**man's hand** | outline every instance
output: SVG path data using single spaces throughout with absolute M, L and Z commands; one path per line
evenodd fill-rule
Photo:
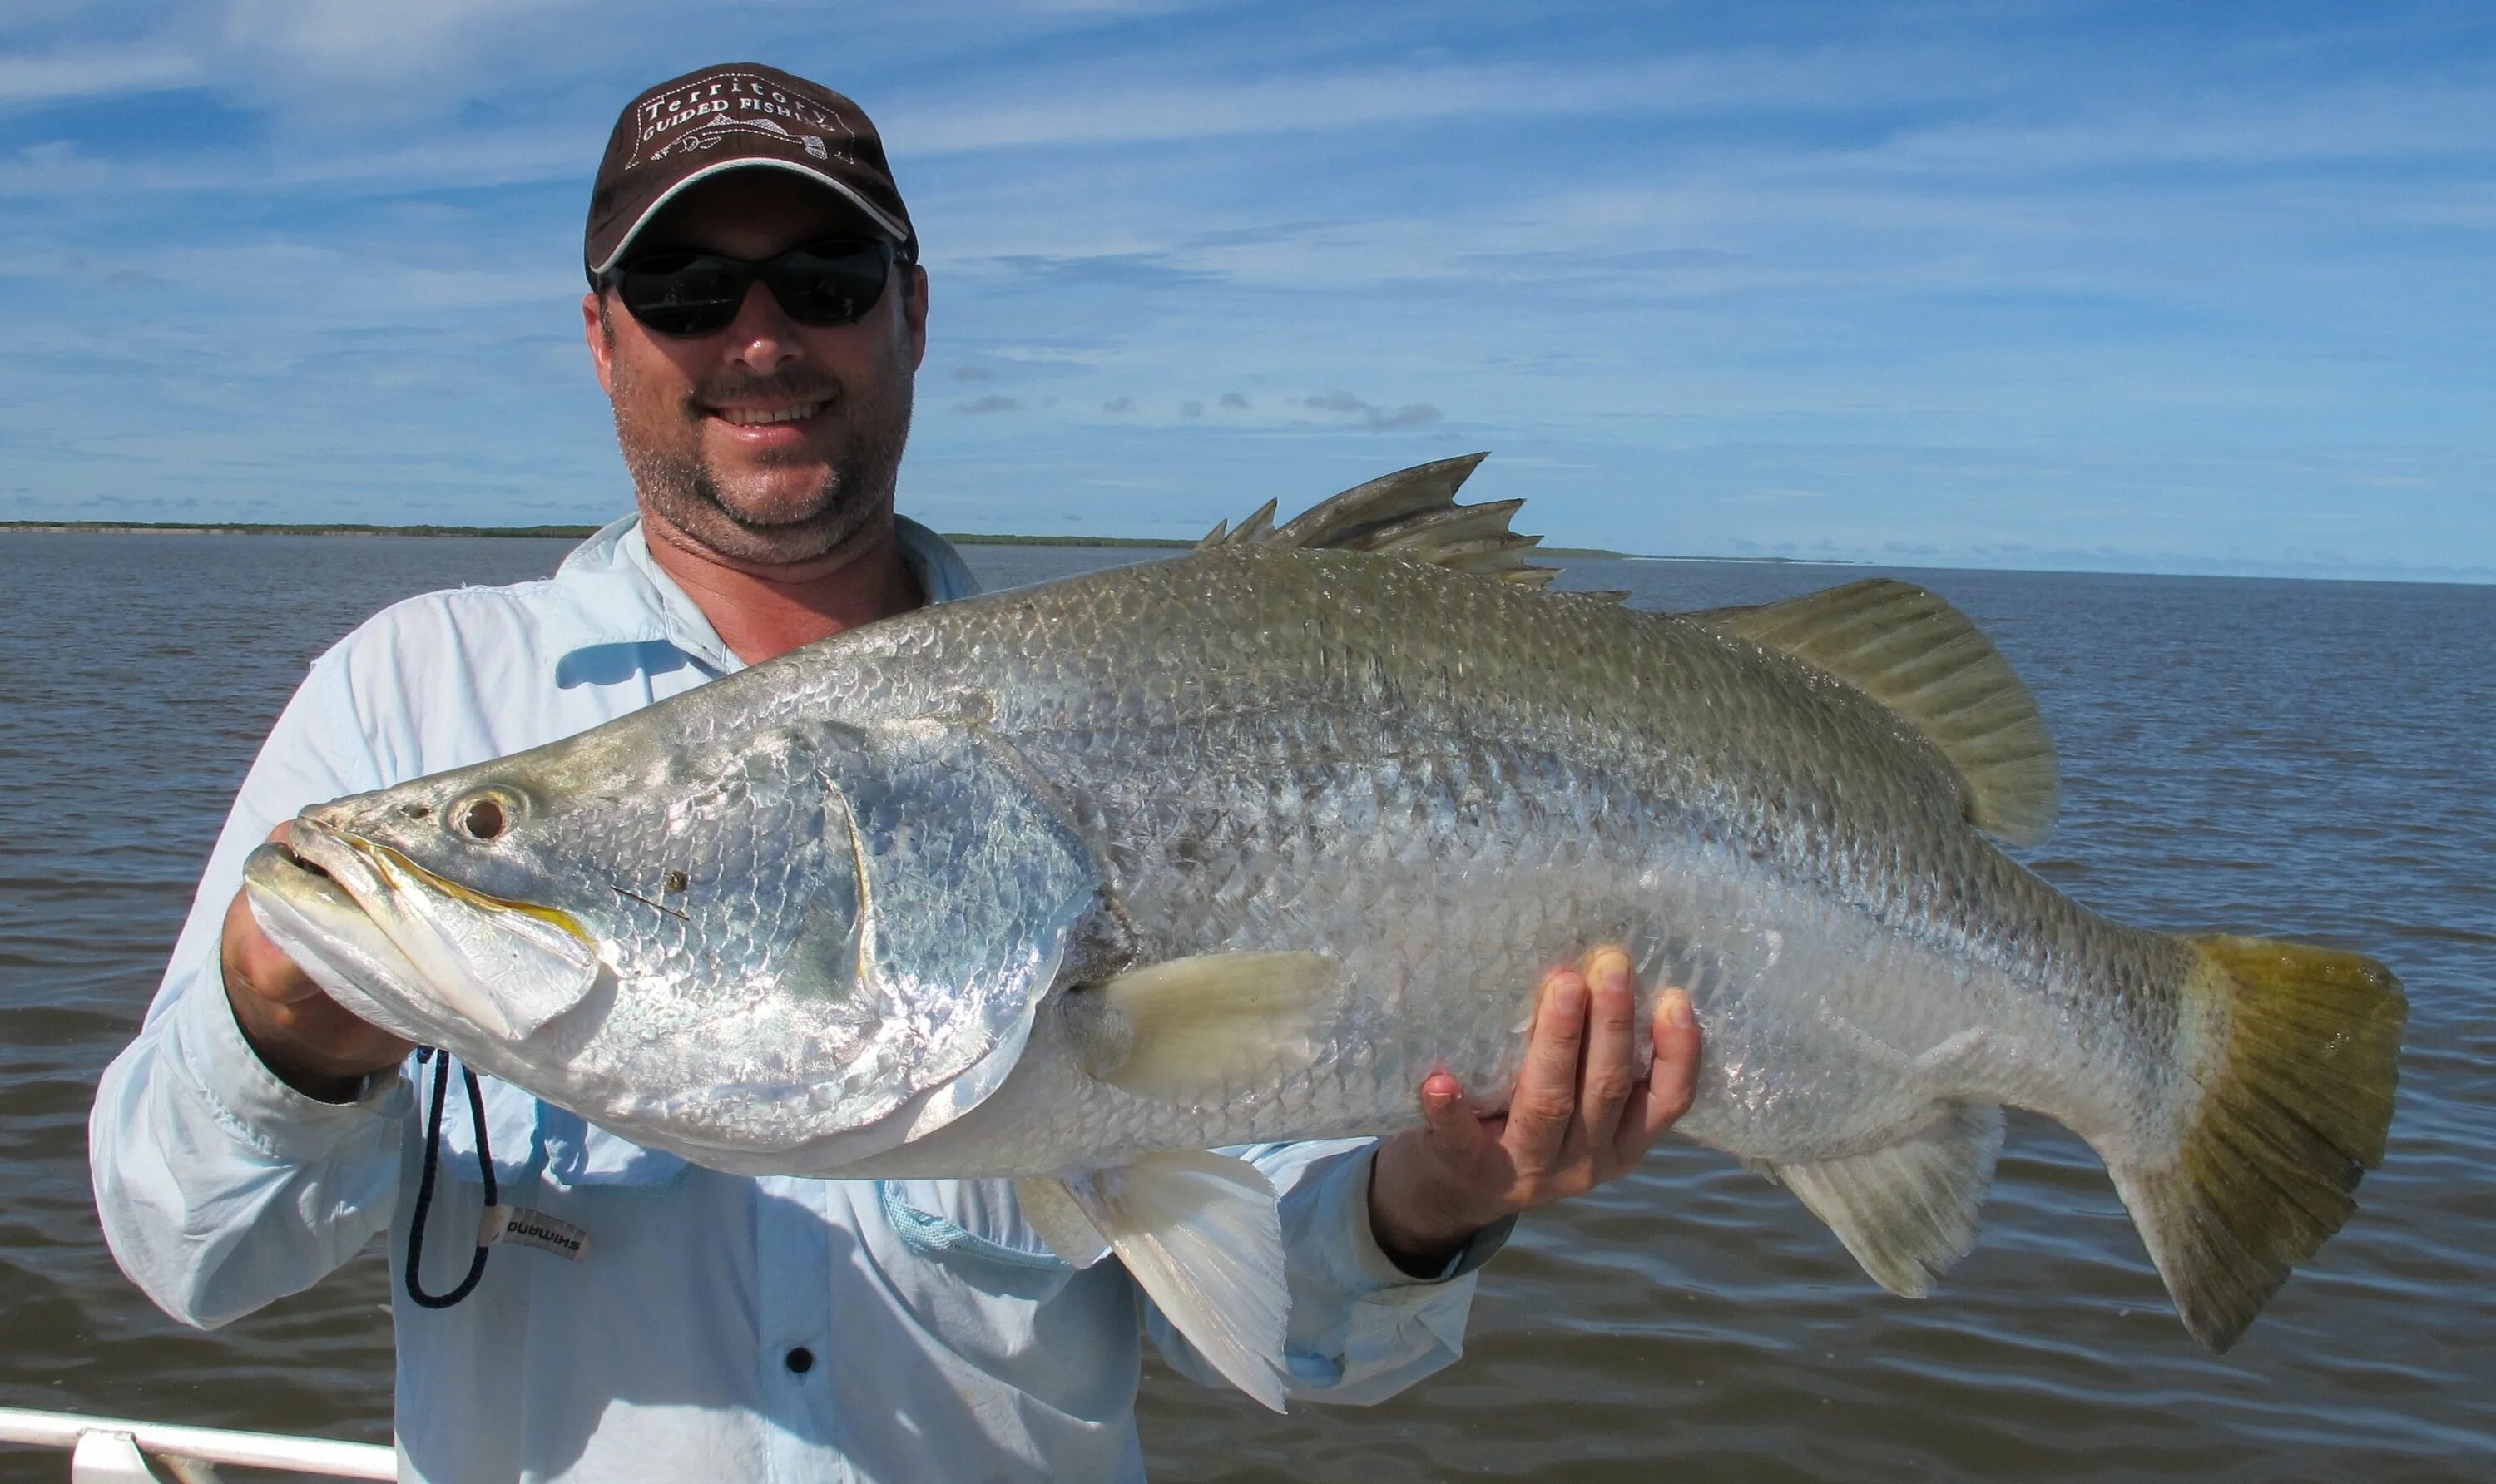
M 224 985 L 237 1024 L 260 1060 L 282 1080 L 308 1097 L 334 1103 L 351 1099 L 363 1077 L 399 1065 L 413 1045 L 358 1018 L 328 997 L 264 934 L 239 891 L 226 913 L 222 931 L 221 963 Z M 282 844 L 288 829 L 283 824 L 268 838 Z
M 1533 1207 L 1578 1194 L 1628 1172 L 1692 1103 L 1700 1037 L 1686 993 L 1669 987 L 1659 997 L 1652 1025 L 1653 1062 L 1646 1079 L 1638 1077 L 1636 1005 L 1628 956 L 1616 947 L 1592 952 L 1581 966 L 1556 969 L 1542 985 L 1524 1062 L 1507 1114 L 1482 1116 L 1452 1075 L 1441 1070 L 1423 1081 L 1420 1096 L 1426 1128 L 1383 1140 L 1375 1157 L 1369 1197 L 1373 1233 L 1390 1259 L 1415 1276 L 1434 1276 L 1480 1229 Z

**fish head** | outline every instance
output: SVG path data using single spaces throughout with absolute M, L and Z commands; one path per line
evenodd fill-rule
M 446 1049 L 635 1139 L 730 1168 L 830 1167 L 948 1123 L 1002 1082 L 1099 886 L 1098 869 L 1051 805 L 972 737 L 943 726 L 864 728 L 823 723 L 698 734 L 632 727 L 647 712 L 560 744 L 307 809 L 246 874 L 255 910 L 274 940 L 350 1008 L 399 1035 Z
M 283 842 L 263 847 L 246 868 L 246 887 L 265 929 L 319 979 L 343 978 L 352 1008 L 427 1043 L 489 1039 L 518 1045 L 587 998 L 618 960 L 614 914 L 572 886 L 589 863 L 566 857 L 560 825 L 545 818 L 563 804 L 514 776 L 433 780 L 305 810 L 289 827 Z

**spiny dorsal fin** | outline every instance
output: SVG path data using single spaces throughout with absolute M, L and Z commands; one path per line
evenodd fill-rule
M 1557 570 L 1530 565 L 1522 556 L 1542 539 L 1511 532 L 1507 523 L 1523 502 L 1514 499 L 1475 505 L 1456 505 L 1453 495 L 1486 454 L 1475 453 L 1409 468 L 1356 486 L 1315 506 L 1280 528 L 1272 525 L 1272 501 L 1238 526 L 1218 525 L 1199 545 L 1252 544 L 1373 551 L 1517 584 L 1542 587 L 1555 577 Z
M 2053 748 L 2034 698 L 1993 644 L 1965 616 L 1926 590 L 1891 579 L 1875 578 L 1769 604 L 1700 611 L 1684 615 L 1789 653 L 1868 693 L 1937 744 L 1965 783 L 1969 821 L 2016 845 L 2039 845 L 2051 833 L 2059 808 L 2059 772 Z

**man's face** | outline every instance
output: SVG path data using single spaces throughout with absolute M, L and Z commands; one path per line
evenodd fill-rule
M 586 333 L 601 382 L 610 396 L 619 445 L 643 505 L 672 534 L 737 565 L 783 566 L 817 558 L 891 510 L 897 470 L 910 424 L 915 372 L 924 352 L 925 274 L 915 266 L 896 266 L 884 294 L 863 319 L 847 325 L 813 327 L 790 320 L 765 286 L 753 285 L 733 322 L 716 333 L 688 337 L 657 334 L 635 320 L 610 290 L 593 291 L 583 301 Z M 862 218 L 827 190 L 777 170 L 741 169 L 688 190 L 636 236 L 632 255 L 675 248 L 755 261 L 823 238 L 875 236 Z

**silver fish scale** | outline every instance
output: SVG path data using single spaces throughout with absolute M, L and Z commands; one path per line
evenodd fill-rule
M 1418 1083 L 1441 1067 L 1493 1098 L 1514 1077 L 1534 986 L 1545 969 L 1606 942 L 1630 949 L 1643 985 L 1690 989 L 1708 1048 L 1685 1133 L 1750 1159 L 1812 1161 L 1875 1148 L 1915 1131 L 1950 1098 L 2033 1106 L 2096 1141 L 2171 1127 L 2191 1059 L 2177 1055 L 2181 943 L 2103 921 L 2014 864 L 1967 824 L 1964 787 L 1934 745 L 1868 696 L 1790 656 L 1696 622 L 1515 588 L 1373 554 L 1243 545 L 919 611 L 840 635 L 553 747 L 408 787 L 441 791 L 504 783 L 546 801 L 546 817 L 480 850 L 380 801 L 356 826 L 491 896 L 560 907 L 595 930 L 613 978 L 519 1045 L 470 1037 L 460 1051 L 629 1134 L 736 1167 L 868 1174 L 1044 1173 L 1161 1148 L 1389 1129 L 1414 1123 Z M 1139 1096 L 1080 1069 L 1066 986 L 1175 957 L 1313 949 L 1339 967 L 1337 992 L 1178 1103 Z
M 849 854 L 826 849 L 827 794 L 819 787 L 819 752 L 803 734 L 783 730 L 712 757 L 697 746 L 669 769 L 677 780 L 700 777 L 698 788 L 665 788 L 606 801 L 604 809 L 550 809 L 534 843 L 539 858 L 600 862 L 604 879 L 579 882 L 584 917 L 599 922 L 610 961 L 630 967 L 630 992 L 614 994 L 602 1014 L 559 1019 L 544 1051 L 579 1077 L 578 1096 L 598 1102 L 621 1122 L 645 1115 L 648 1089 L 683 1086 L 690 1056 L 706 1081 L 723 1089 L 803 1083 L 809 1068 L 853 1066 L 868 1051 L 879 1022 L 876 1005 L 841 992 L 846 982 L 813 973 L 826 951 L 837 952 L 851 931 L 848 917 L 825 918 L 824 903 L 855 901 Z
M 1045 1169 L 1172 1141 L 1213 1143 L 1408 1126 L 1419 1081 L 1439 1066 L 1490 1093 L 1514 1075 L 1530 989 L 1544 968 L 1604 941 L 1631 945 L 1644 983 L 1667 977 L 1691 989 L 1707 1036 L 1708 1066 L 1685 1132 L 1754 1159 L 1822 1159 L 1880 1146 L 1953 1097 L 2036 1106 L 2089 1136 L 2110 1135 L 2174 1099 L 2160 1078 L 2177 1021 L 2168 946 L 2082 911 L 2002 854 L 1965 821 L 1960 787 L 1933 746 L 1862 694 L 1780 653 L 1684 621 L 1511 589 L 1373 556 L 1235 547 L 918 613 L 798 654 L 755 687 L 759 715 L 969 716 L 1049 782 L 1100 856 L 1146 962 L 1197 953 L 1316 947 L 1344 965 L 1347 993 L 1319 1015 L 1305 1070 L 1236 1081 L 1179 1110 L 1070 1072 L 1038 1032 L 1019 1074 L 984 1109 L 917 1147 L 929 1169 Z
M 562 1097 L 593 1117 L 674 1146 L 739 1154 L 858 1145 L 849 1132 L 877 1124 L 932 1088 L 966 1099 L 1005 1070 L 1038 996 L 1055 976 L 1063 938 L 1096 896 L 1091 852 L 1058 823 L 1057 805 L 983 754 L 963 728 L 917 723 L 868 729 L 816 716 L 717 737 L 717 712 L 703 712 L 628 789 L 613 787 L 611 737 L 546 750 L 547 768 L 487 766 L 524 817 L 504 841 L 465 847 L 424 823 L 436 864 L 507 900 L 555 902 L 596 933 L 605 969 L 588 1008 L 576 1006 L 539 1031 L 523 1055 L 559 1072 Z M 493 1069 L 505 1047 L 462 1048 Z

